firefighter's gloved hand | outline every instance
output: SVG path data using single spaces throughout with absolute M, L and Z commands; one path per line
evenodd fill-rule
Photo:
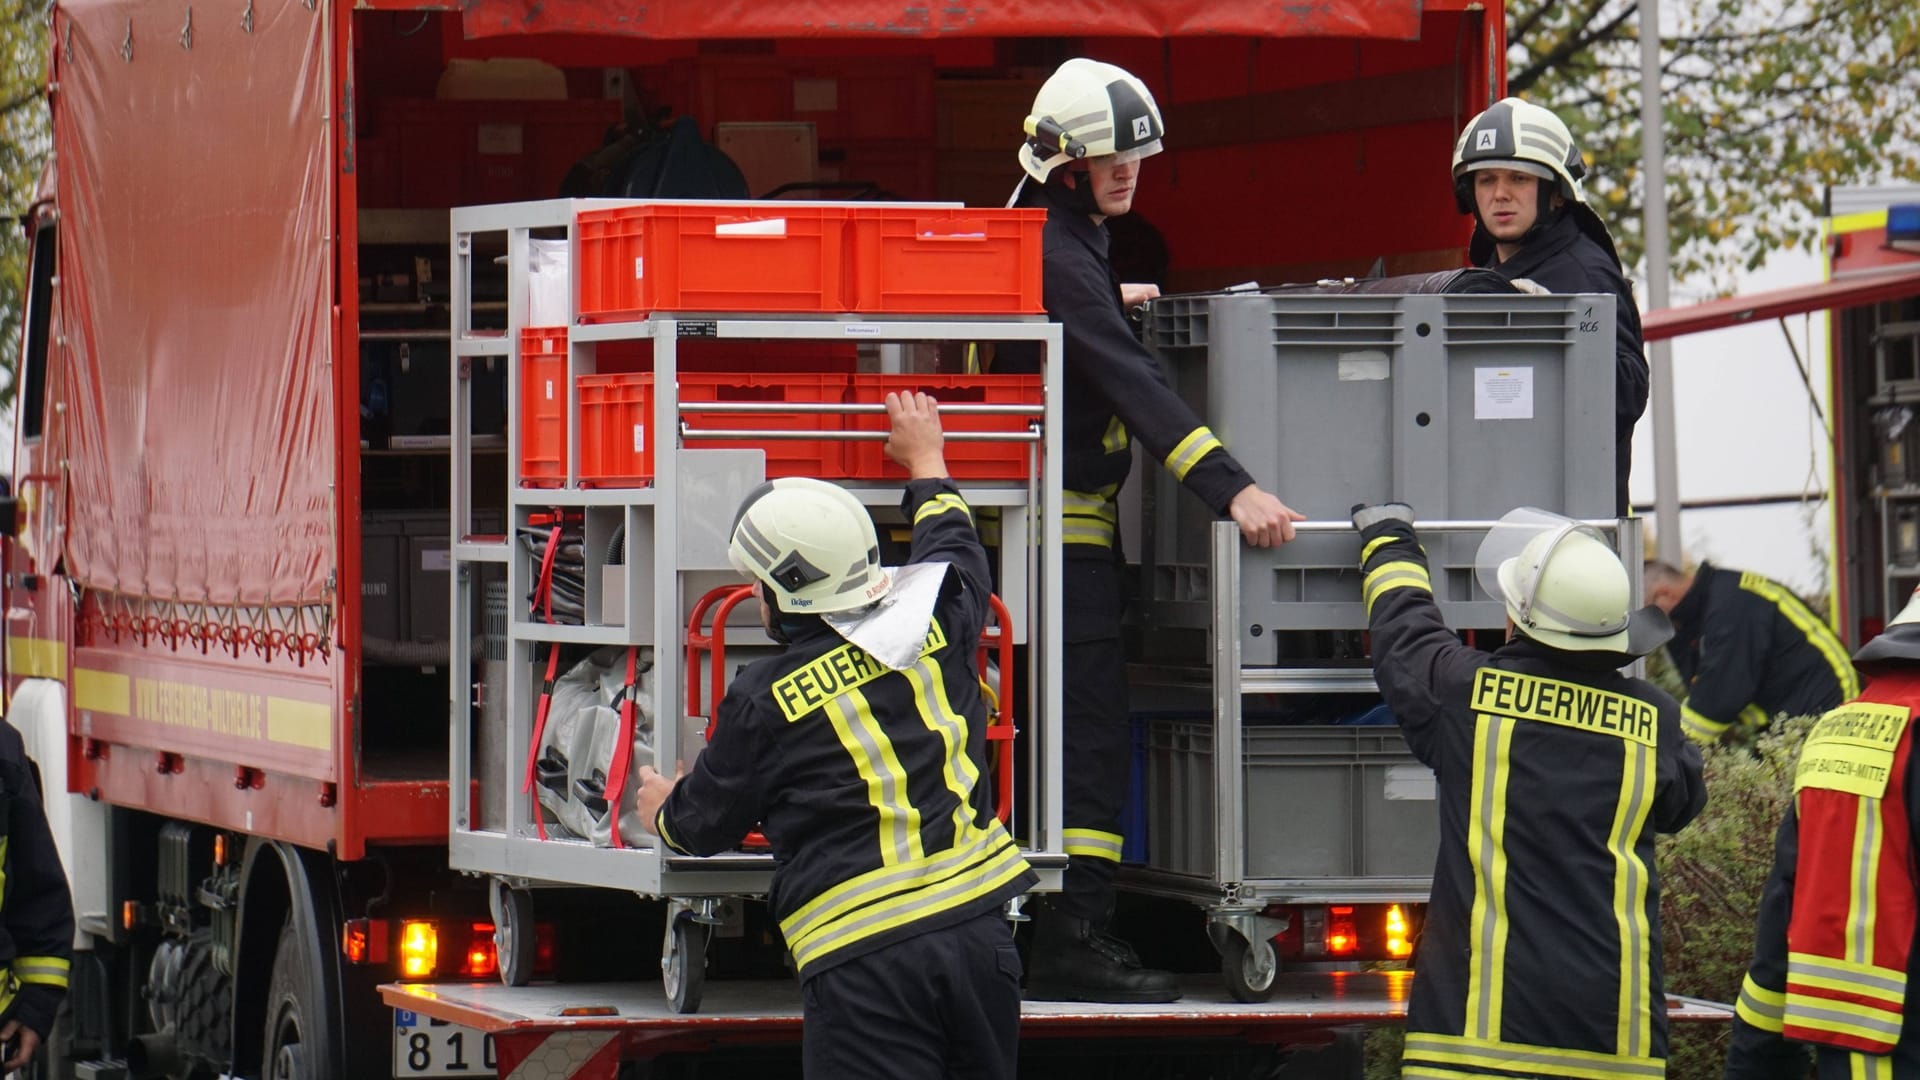
M 1551 290 L 1530 279 L 1524 278 L 1511 279 L 1510 283 L 1520 292 L 1532 295 L 1551 295 Z
M 1414 511 L 1410 505 L 1398 502 L 1389 502 L 1377 504 L 1356 504 L 1351 511 L 1352 520 L 1356 529 L 1364 532 L 1373 527 L 1389 523 L 1403 523 L 1411 527 L 1414 521 Z

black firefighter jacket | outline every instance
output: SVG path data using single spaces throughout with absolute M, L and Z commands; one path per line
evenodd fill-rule
M 1157 358 L 1135 336 L 1126 319 L 1118 284 L 1109 268 L 1109 233 L 1087 214 L 1054 203 L 1054 188 L 1027 184 L 1022 204 L 1047 206 L 1048 214 L 1043 234 L 1043 294 L 1047 313 L 1062 326 L 1065 369 L 1063 494 L 1066 553 L 1114 547 L 1117 517 L 1114 501 L 1132 466 L 1131 440 L 1136 440 L 1215 513 L 1224 516 L 1233 497 L 1255 481 L 1170 385 Z M 1002 344 L 992 367 L 996 373 L 1037 373 L 1038 350 L 1022 344 Z
M 1788 589 L 1760 575 L 1718 568 L 1704 562 L 1698 567 L 1692 587 L 1670 614 L 1676 633 L 1667 650 L 1689 691 L 1682 713 L 1686 734 L 1702 743 L 1713 743 L 1737 721 L 1751 728 L 1764 727 L 1776 715 L 1802 716 L 1822 714 L 1859 693 L 1859 679 L 1847 652 L 1832 630 Z
M 27 756 L 21 735 L 9 724 L 0 721 L 0 926 L 0 1024 L 16 1020 L 45 1039 L 68 987 L 74 918 L 68 881 L 44 814 L 34 767 Z
M 1631 288 L 1614 257 L 1581 231 L 1572 211 L 1562 215 L 1521 248 L 1512 259 L 1500 263 L 1487 244 L 1487 257 L 1479 262 L 1510 280 L 1526 278 L 1557 294 L 1612 294 L 1616 297 L 1615 354 L 1616 514 L 1624 516 L 1629 512 L 1628 477 L 1630 470 L 1633 428 L 1646 409 L 1651 375 L 1644 354 L 1639 312 Z
M 992 811 L 985 756 L 986 718 L 974 653 L 989 611 L 989 565 L 967 505 L 950 481 L 911 481 L 902 507 L 913 524 L 910 562 L 948 562 L 951 568 L 919 663 L 902 672 L 889 671 L 817 619 L 808 619 L 783 654 L 750 665 L 734 679 L 720 705 L 713 737 L 657 815 L 656 832 L 675 851 L 708 856 L 732 848 L 759 822 L 777 863 L 768 901 L 803 978 L 909 937 L 963 922 L 1000 906 L 1038 881 Z
M 1490 653 L 1467 647 L 1446 627 L 1431 593 L 1424 553 L 1405 522 L 1388 522 L 1365 529 L 1364 583 L 1377 681 L 1414 754 L 1435 771 L 1440 804 L 1440 847 L 1408 1014 L 1404 1076 L 1445 1080 L 1470 1075 L 1661 1077 L 1666 1041 L 1654 834 L 1682 829 L 1706 802 L 1700 751 L 1681 735 L 1677 704 L 1653 685 L 1621 675 L 1622 654 L 1566 652 L 1521 638 Z

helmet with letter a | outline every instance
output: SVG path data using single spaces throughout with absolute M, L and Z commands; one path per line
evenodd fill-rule
M 1565 201 L 1564 212 L 1572 216 L 1581 231 L 1619 263 L 1617 248 L 1608 229 L 1586 200 L 1583 183 L 1589 172 L 1582 151 L 1568 126 L 1551 110 L 1512 96 L 1494 103 L 1468 123 L 1457 140 L 1452 159 L 1453 189 L 1459 213 L 1475 216 L 1478 226 L 1470 254 L 1478 265 L 1491 241 L 1479 219 L 1474 190 L 1474 172 L 1505 168 L 1538 178 L 1540 197 L 1535 224 L 1522 242 L 1549 226 L 1559 213 L 1552 208 L 1549 192 L 1556 193 Z
M 1486 593 L 1501 599 L 1518 632 L 1545 645 L 1569 651 L 1599 651 L 1642 657 L 1665 643 L 1674 632 L 1665 615 L 1653 607 L 1632 608 L 1631 577 L 1614 549 L 1594 526 L 1532 507 L 1507 513 L 1488 533 L 1475 556 L 1476 575 Z
M 812 478 L 776 478 L 747 495 L 737 515 L 729 546 L 729 560 L 736 570 L 763 583 L 781 613 L 825 615 L 871 606 L 887 596 L 893 579 L 880 563 L 877 535 L 871 518 L 860 501 L 839 486 Z
M 1164 129 L 1161 113 L 1149 89 L 1142 81 L 1121 67 L 1085 58 L 1073 58 L 1062 64 L 1039 89 L 1024 125 L 1026 137 L 1018 153 L 1022 167 L 1033 180 L 1044 183 L 1062 164 L 1086 158 L 1107 157 L 1120 164 L 1160 153 Z

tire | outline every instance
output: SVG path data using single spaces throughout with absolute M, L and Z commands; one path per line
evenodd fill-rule
M 326 1016 L 320 973 L 314 970 L 309 951 L 290 919 L 281 932 L 275 954 L 268 992 L 260 1074 L 263 1080 L 335 1080 L 340 1074 L 334 1062 L 329 1029 L 333 1026 Z
M 513 987 L 526 986 L 531 980 L 538 950 L 532 896 L 526 891 L 496 883 L 492 886 L 495 924 L 494 939 L 498 961 L 498 972 L 503 984 Z
M 706 952 L 708 928 L 694 921 L 690 915 L 683 914 L 675 918 L 668 932 L 669 946 L 662 966 L 664 987 L 670 1005 L 676 1014 L 691 1014 L 698 1011 L 703 993 L 706 970 Z
M 1274 992 L 1279 965 L 1271 941 L 1266 939 L 1252 944 L 1235 932 L 1227 936 L 1227 944 L 1222 953 L 1222 972 L 1229 994 L 1241 1003 L 1258 1003 L 1268 1001 Z

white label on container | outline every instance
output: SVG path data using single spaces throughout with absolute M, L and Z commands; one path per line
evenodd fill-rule
M 555 400 L 554 382 L 549 379 L 545 381 L 545 394 L 546 400 L 551 401 Z
M 1365 350 L 1340 354 L 1338 358 L 1338 381 L 1383 381 L 1389 379 L 1391 370 L 1390 359 L 1386 353 L 1375 350 Z
M 879 336 L 883 330 L 880 326 L 872 324 L 855 324 L 851 323 L 844 326 L 846 336 Z
M 1436 784 L 1433 770 L 1421 765 L 1396 765 L 1387 767 L 1384 785 L 1384 798 L 1389 801 L 1434 801 L 1436 797 Z
M 634 262 L 634 270 L 633 275 L 635 279 L 644 279 L 644 257 L 635 257 Z
M 1475 420 L 1530 419 L 1534 418 L 1534 390 L 1533 371 L 1530 366 L 1509 367 L 1475 367 L 1474 372 L 1474 416 Z
M 787 222 L 785 218 L 771 218 L 726 222 L 715 225 L 715 236 L 783 237 L 787 235 Z
M 477 125 L 477 151 L 484 155 L 517 156 L 522 154 L 524 141 L 522 125 L 510 123 L 493 123 Z
M 421 570 L 429 572 L 449 572 L 451 568 L 451 549 L 424 548 L 421 555 Z
M 632 451 L 636 454 L 644 454 L 645 446 L 645 424 L 633 424 L 632 429 Z

